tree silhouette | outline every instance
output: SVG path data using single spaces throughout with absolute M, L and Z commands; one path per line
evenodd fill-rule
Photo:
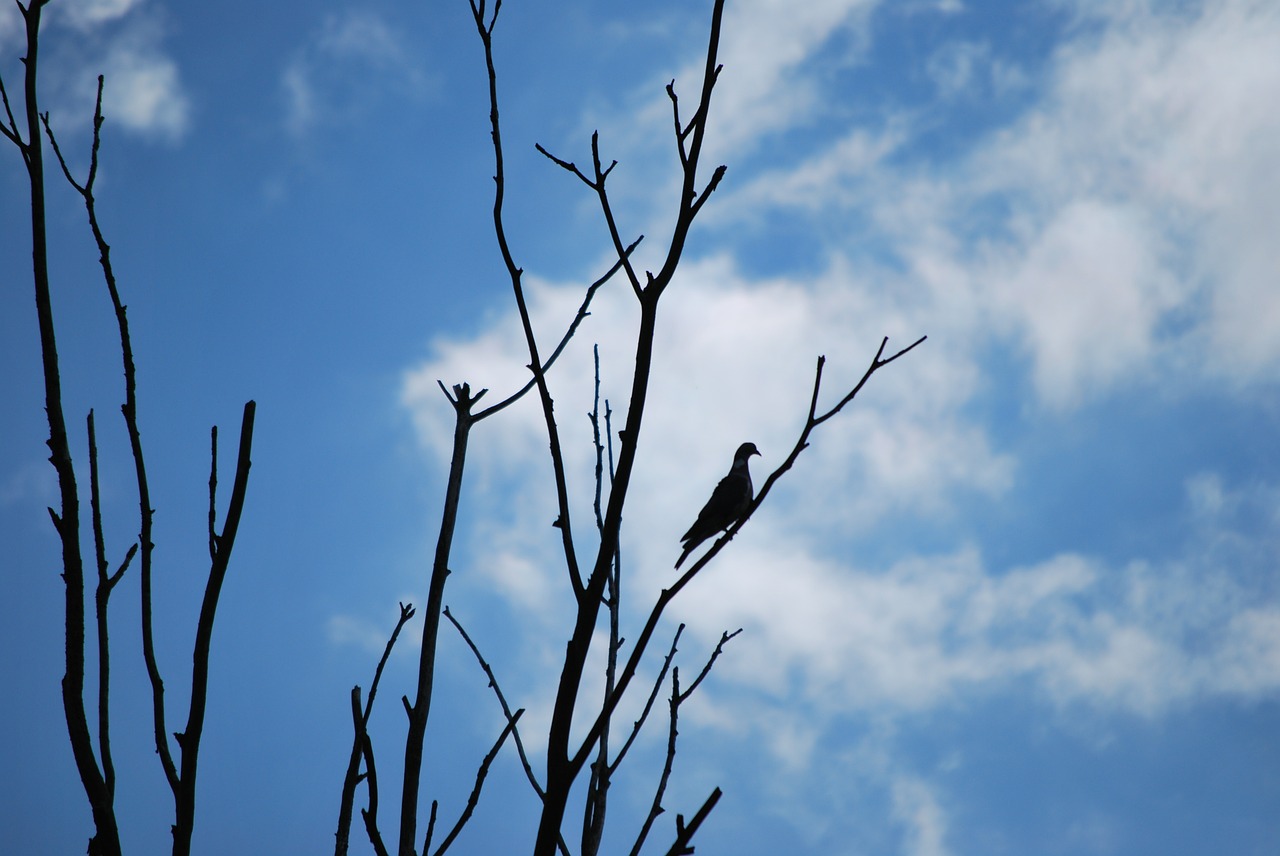
M 537 856 L 571 852 L 565 840 L 566 817 L 573 788 L 586 767 L 591 769 L 582 811 L 581 854 L 596 854 L 601 844 L 609 784 L 649 713 L 669 669 L 672 677 L 667 758 L 648 816 L 644 819 L 631 852 L 638 854 L 658 814 L 675 755 L 677 708 L 697 687 L 734 633 L 726 632 L 694 682 L 682 692 L 673 659 L 682 628 L 678 630 L 639 719 L 617 755 L 610 757 L 608 746 L 616 710 L 629 689 L 666 607 L 736 534 L 808 444 L 813 431 L 851 402 L 874 372 L 913 349 L 923 338 L 886 358 L 886 338 L 859 383 L 826 412 L 817 411 L 825 358 L 818 359 L 809 411 L 796 445 L 743 513 L 699 560 L 659 595 L 624 661 L 619 626 L 622 520 L 643 431 L 659 305 L 678 268 L 695 218 L 723 179 L 727 167 L 718 166 L 703 180 L 702 155 L 711 113 L 712 96 L 721 68 L 717 60 L 725 0 L 714 0 L 700 94 L 691 115 L 683 115 L 674 80 L 665 88 L 672 107 L 675 140 L 682 176 L 673 233 L 658 271 L 641 274 L 631 260 L 639 239 L 627 242 L 610 201 L 606 181 L 618 162 L 603 163 L 597 134 L 592 134 L 588 169 L 537 146 L 546 158 L 575 177 L 596 196 L 617 259 L 612 268 L 587 289 L 581 308 L 550 357 L 544 360 L 525 299 L 522 269 L 509 245 L 504 219 L 506 183 L 494 43 L 502 3 L 468 0 L 485 59 L 494 165 L 493 223 L 498 249 L 509 278 L 528 353 L 531 378 L 521 389 L 488 410 L 474 410 L 485 389 L 473 395 L 469 384 L 439 385 L 456 413 L 454 444 L 424 621 L 417 695 L 404 703 L 409 719 L 398 844 L 398 856 L 444 852 L 454 839 L 453 831 L 434 852 L 430 847 L 437 806 L 433 803 L 422 851 L 416 849 L 419 784 L 441 613 L 454 623 L 485 670 L 506 718 L 506 726 L 482 763 L 460 825 L 470 816 L 492 757 L 513 734 L 528 781 L 542 805 L 533 853 Z M 489 664 L 455 618 L 442 607 L 470 429 L 536 387 L 541 406 L 557 500 L 556 527 L 560 533 L 568 594 L 575 608 L 547 735 L 544 769 L 539 777 L 523 750 L 518 721 L 523 710 L 512 711 Z M 596 404 L 596 537 L 586 551 L 595 554 L 590 566 L 579 565 L 579 546 L 586 541 L 574 532 L 561 436 L 547 375 L 602 283 L 620 272 L 630 285 L 639 315 L 631 389 L 616 457 L 608 429 L 608 477 L 600 430 L 598 357 Z M 358 687 L 352 695 L 355 739 L 344 787 L 336 853 L 346 852 L 353 783 L 364 775 L 370 806 L 362 811 L 376 853 L 388 853 L 376 821 L 377 797 L 376 769 L 367 731 L 369 708 L 360 709 Z M 594 701 L 585 698 L 583 678 L 604 607 L 608 629 L 604 698 Z M 721 795 L 716 788 L 687 823 L 678 815 L 676 837 L 667 853 L 692 853 L 691 839 Z M 571 724 L 587 704 L 591 725 L 578 740 L 571 739 Z M 358 755 L 365 759 L 364 774 L 359 772 Z
M 713 545 L 657 595 L 640 627 L 624 633 L 622 524 L 642 445 L 660 302 L 672 283 L 696 219 L 727 173 L 723 164 L 707 170 L 703 158 L 717 80 L 724 0 L 713 0 L 700 90 L 691 110 L 682 102 L 674 80 L 666 86 L 681 177 L 672 232 L 656 271 L 641 271 L 632 260 L 641 237 L 630 238 L 611 205 L 607 182 L 618 163 L 602 157 L 598 134 L 591 135 L 588 167 L 538 147 L 547 160 L 576 179 L 597 199 L 615 260 L 584 292 L 580 306 L 550 350 L 531 320 L 521 266 L 508 240 L 505 217 L 507 189 L 495 45 L 502 0 L 468 0 L 484 59 L 494 168 L 493 231 L 521 324 L 530 375 L 524 384 L 488 406 L 480 406 L 490 392 L 464 381 L 438 383 L 454 412 L 453 446 L 425 605 L 403 604 L 366 693 L 356 686 L 349 697 L 354 734 L 341 789 L 334 853 L 347 854 L 356 800 L 363 784 L 361 818 L 371 846 L 378 855 L 444 854 L 458 840 L 478 804 L 493 762 L 510 742 L 541 811 L 531 844 L 533 856 L 600 853 L 609 805 L 608 792 L 669 681 L 665 759 L 646 813 L 637 820 L 629 853 L 639 854 L 653 834 L 674 768 L 680 707 L 699 688 L 738 630 L 726 630 L 684 686 L 676 657 L 684 626 L 677 627 L 662 655 L 650 652 L 667 607 L 744 526 L 809 444 L 816 430 L 852 401 L 874 373 L 922 343 L 924 337 L 888 356 L 885 338 L 858 383 L 825 410 L 819 407 L 825 358 L 817 357 L 809 408 L 793 448 L 746 505 L 706 534 Z M 190 700 L 185 727 L 170 740 L 168 715 L 153 633 L 153 512 L 138 416 L 137 381 L 127 316 L 94 205 L 104 84 L 100 76 L 88 174 L 83 183 L 73 176 L 38 100 L 37 79 L 40 18 L 49 0 L 33 0 L 21 8 L 27 36 L 21 124 L 0 81 L 6 120 L 0 130 L 19 150 L 30 181 L 34 283 L 43 362 L 50 457 L 58 478 L 61 507 L 49 511 L 61 543 L 66 596 L 66 673 L 61 685 L 71 747 L 95 824 L 90 854 L 120 854 L 108 702 L 110 686 L 109 598 L 137 558 L 144 658 L 150 682 L 156 754 L 174 800 L 173 853 L 190 853 L 196 813 L 197 766 L 206 708 L 213 623 L 247 493 L 255 402 L 244 407 L 232 492 L 221 529 L 217 525 L 217 428 L 213 430 L 208 514 L 209 570 L 195 634 Z M 472 430 L 530 392 L 539 399 L 557 505 L 554 522 L 563 555 L 562 594 L 573 607 L 558 677 L 542 758 L 532 758 L 520 728 L 524 709 L 512 706 L 491 663 L 444 600 Z M 66 179 L 83 199 L 116 318 L 125 383 L 123 413 L 132 455 L 139 508 L 139 537 L 112 571 L 103 527 L 93 412 L 86 421 L 91 503 L 89 535 L 85 534 L 61 386 L 48 265 L 42 128 Z M 611 403 L 601 399 L 598 354 L 592 420 L 595 451 L 594 528 L 575 524 L 569 502 L 571 487 L 549 377 L 602 285 L 617 276 L 628 282 L 638 323 L 628 397 L 616 431 Z M 464 808 L 436 843 L 439 805 L 432 801 L 425 825 L 419 823 L 424 755 L 430 723 L 442 617 L 450 622 L 486 675 L 503 715 L 504 725 L 474 771 L 474 783 Z M 401 697 L 406 720 L 398 825 L 393 846 L 382 832 L 381 791 L 370 724 L 387 660 L 408 622 L 421 614 L 416 687 Z M 94 623 L 98 660 L 96 725 L 91 729 L 85 696 L 85 572 L 81 540 L 91 536 L 96 580 Z M 665 853 L 685 854 L 722 794 L 717 787 L 687 817 L 679 813 Z M 605 645 L 602 695 L 583 687 L 594 646 Z M 655 682 L 642 689 L 633 686 L 643 661 L 661 657 Z M 643 697 L 638 718 L 619 723 L 619 705 L 630 695 Z M 450 778 L 471 778 L 472 771 L 448 770 Z M 572 723 L 588 723 L 575 736 Z
M 76 766 L 92 811 L 95 830 L 87 852 L 115 856 L 122 852 L 115 810 L 115 774 L 110 741 L 110 650 L 108 600 L 136 555 L 139 559 L 143 652 L 152 689 L 155 747 L 174 801 L 173 854 L 183 856 L 190 852 L 195 820 L 198 761 L 206 711 L 212 631 L 247 492 L 256 404 L 250 400 L 244 407 L 233 489 L 221 531 L 217 529 L 217 427 L 212 428 L 208 523 L 209 570 L 195 634 L 190 696 L 185 727 L 172 735 L 178 749 L 176 760 L 167 727 L 163 680 L 157 663 L 152 628 L 153 514 L 138 416 L 136 374 L 126 308 L 119 293 L 108 246 L 98 221 L 94 191 L 101 137 L 103 77 L 99 76 L 89 171 L 83 184 L 73 176 L 59 148 L 47 113 L 40 113 L 37 83 L 41 15 L 49 0 L 34 0 L 27 6 L 19 6 L 25 24 L 26 50 L 23 95 L 25 133 L 19 126 L 1 80 L 0 91 L 7 120 L 0 130 L 19 150 L 29 178 L 34 289 L 39 323 L 50 455 L 59 482 L 60 510 L 48 509 L 62 547 L 62 575 L 65 586 L 65 673 L 62 682 L 63 705 Z M 66 423 L 49 275 L 42 126 L 67 180 L 83 199 L 117 322 L 125 385 L 125 399 L 121 408 L 129 439 L 139 503 L 139 536 L 114 572 L 110 572 L 102 520 L 94 413 L 90 410 L 87 419 L 88 458 L 90 466 L 91 528 L 97 577 L 94 619 L 98 660 L 97 691 L 97 749 L 88 724 L 85 695 L 85 584 L 79 490 Z

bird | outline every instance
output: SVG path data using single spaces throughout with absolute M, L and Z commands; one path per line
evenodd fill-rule
M 690 553 L 703 542 L 721 531 L 731 527 L 747 509 L 753 499 L 753 488 L 748 466 L 749 457 L 761 455 L 754 443 L 748 442 L 738 446 L 730 472 L 721 480 L 689 529 L 682 537 L 683 551 L 674 567 L 678 569 Z

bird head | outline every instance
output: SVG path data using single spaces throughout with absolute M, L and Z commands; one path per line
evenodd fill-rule
M 751 455 L 760 456 L 760 453 L 754 443 L 748 442 L 740 446 L 735 454 L 735 461 L 745 462 Z

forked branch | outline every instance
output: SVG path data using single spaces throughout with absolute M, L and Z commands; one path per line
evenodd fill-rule
M 370 739 L 368 735 L 368 725 L 377 691 L 385 666 L 402 629 L 415 613 L 413 606 L 402 602 L 399 606 L 400 614 L 375 670 L 367 699 L 362 709 L 360 701 L 360 686 L 353 687 L 351 696 L 354 738 L 342 792 L 335 850 L 335 856 L 345 856 L 348 849 L 355 790 L 361 780 L 367 777 L 360 774 L 359 769 L 365 745 Z M 376 828 L 376 813 L 371 818 L 372 825 Z M 376 798 L 371 795 L 370 802 L 371 808 Z M 375 783 L 371 788 L 371 792 L 377 789 Z

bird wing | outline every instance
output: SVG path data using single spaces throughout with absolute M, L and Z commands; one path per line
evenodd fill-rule
M 708 501 L 699 513 L 694 523 L 681 539 L 682 542 L 691 542 L 695 545 L 718 531 L 728 528 L 742 512 L 743 508 L 750 500 L 750 481 L 740 473 L 730 473 L 719 482 Z

